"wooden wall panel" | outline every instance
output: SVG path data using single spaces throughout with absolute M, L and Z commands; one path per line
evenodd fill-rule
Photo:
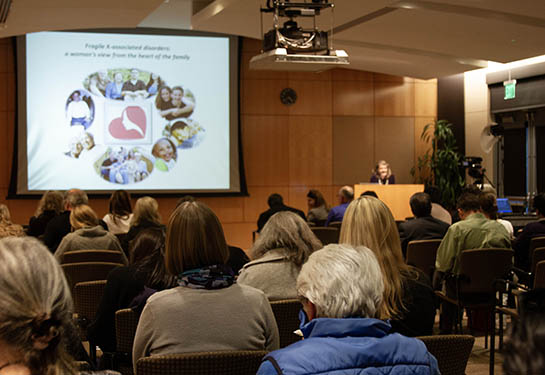
M 425 142 L 421 139 L 421 135 L 425 126 L 426 125 L 433 122 L 436 119 L 433 117 L 416 117 L 415 120 L 414 133 L 414 137 L 415 153 L 414 157 L 415 169 L 418 162 L 418 157 L 423 157 L 427 151 L 431 148 L 431 142 Z M 424 173 L 424 176 L 427 176 L 427 173 Z
M 13 138 L 9 138 L 9 132 L 8 128 L 10 125 L 8 122 L 8 113 L 0 111 L 0 150 L 9 150 L 10 147 L 13 147 Z M 0 152 L 0 188 L 8 188 L 11 168 L 11 158 L 9 152 Z
M 368 81 L 373 82 L 373 73 L 369 72 L 341 68 L 331 69 L 332 75 L 332 81 Z
M 389 74 L 377 73 L 372 73 L 374 82 L 381 82 L 400 83 L 398 84 L 407 83 L 414 83 L 415 79 L 410 77 L 406 77 L 390 75 Z
M 278 80 L 243 80 L 241 97 L 242 101 L 240 106 L 242 114 L 273 115 L 288 115 L 288 108 L 280 102 L 280 93 L 288 84 L 287 80 L 280 79 Z
M 330 116 L 332 113 L 332 96 L 331 81 L 313 81 L 289 80 L 289 86 L 295 90 L 297 94 L 297 99 L 294 105 L 284 107 L 288 109 L 289 115 L 309 115 L 313 116 L 326 115 Z
M 332 122 L 330 116 L 290 116 L 289 121 L 289 185 L 305 185 L 309 184 L 318 185 L 326 185 L 331 184 L 332 178 Z
M 319 72 L 287 72 L 289 80 L 304 81 L 331 81 L 332 74 L 330 70 L 327 71 Z
M 252 232 L 257 228 L 255 223 L 222 223 L 222 225 L 226 239 L 228 245 L 235 246 L 239 247 L 245 251 L 248 256 L 249 256 L 252 243 Z
M 396 177 L 396 183 L 407 184 L 412 183 L 412 178 L 410 174 L 410 170 L 414 164 L 414 118 L 380 117 L 375 117 L 375 133 L 374 142 L 375 146 L 374 161 L 383 160 L 389 161 L 392 171 Z
M 437 85 L 433 83 L 415 83 L 415 116 L 436 116 L 437 112 Z
M 287 186 L 289 183 L 289 147 L 288 116 L 248 116 L 242 116 L 242 126 L 243 150 L 245 163 L 247 183 L 253 186 L 263 186 L 280 185 Z
M 240 197 L 233 197 L 228 199 L 206 198 L 200 199 L 212 209 L 217 215 L 221 222 L 244 222 L 244 198 Z
M 361 80 L 359 81 L 356 80 L 352 81 L 333 81 L 333 116 L 372 116 L 374 113 L 374 99 L 373 82 Z
M 333 184 L 339 185 L 343 185 L 347 184 L 351 185 L 368 180 L 372 166 L 374 165 L 374 117 L 359 117 L 335 116 L 333 119 Z
M 413 117 L 415 104 L 414 99 L 414 83 L 397 83 L 375 82 L 374 84 L 375 90 L 375 116 L 394 116 Z

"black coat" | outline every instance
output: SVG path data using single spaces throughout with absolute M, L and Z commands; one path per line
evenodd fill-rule
M 449 227 L 449 224 L 430 216 L 426 216 L 402 222 L 399 226 L 399 231 L 403 255 L 406 255 L 407 246 L 410 241 L 417 240 L 438 239 L 442 239 L 446 233 Z
M 269 210 L 268 210 L 260 214 L 257 224 L 258 226 L 258 233 L 262 230 L 264 226 L 271 217 L 278 212 L 284 211 L 288 211 L 293 212 L 297 214 L 306 222 L 306 217 L 303 211 L 284 205 L 272 206 Z

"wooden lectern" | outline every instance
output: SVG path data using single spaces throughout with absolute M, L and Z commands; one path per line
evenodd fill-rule
M 396 184 L 390 185 L 368 184 L 358 184 L 354 186 L 354 197 L 358 198 L 364 191 L 371 190 L 376 192 L 380 200 L 384 202 L 389 208 L 391 210 L 395 220 L 405 220 L 405 218 L 413 216 L 409 203 L 410 197 L 415 193 L 424 191 L 424 184 Z

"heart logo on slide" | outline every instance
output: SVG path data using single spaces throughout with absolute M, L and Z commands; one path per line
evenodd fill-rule
M 121 117 L 114 118 L 109 125 L 109 132 L 114 138 L 124 140 L 137 139 L 141 139 L 145 137 L 147 125 L 146 127 L 146 115 L 143 109 L 137 106 L 128 106 L 123 111 Z

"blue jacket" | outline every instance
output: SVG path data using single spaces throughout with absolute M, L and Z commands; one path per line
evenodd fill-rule
M 329 374 L 372 375 L 439 375 L 437 360 L 428 352 L 424 343 L 418 339 L 406 337 L 396 333 L 387 334 L 391 327 L 389 323 L 380 320 L 368 318 L 349 318 L 341 319 L 319 318 L 311 321 L 301 328 L 305 339 L 282 349 L 269 353 L 264 359 L 257 373 L 259 375 Z

